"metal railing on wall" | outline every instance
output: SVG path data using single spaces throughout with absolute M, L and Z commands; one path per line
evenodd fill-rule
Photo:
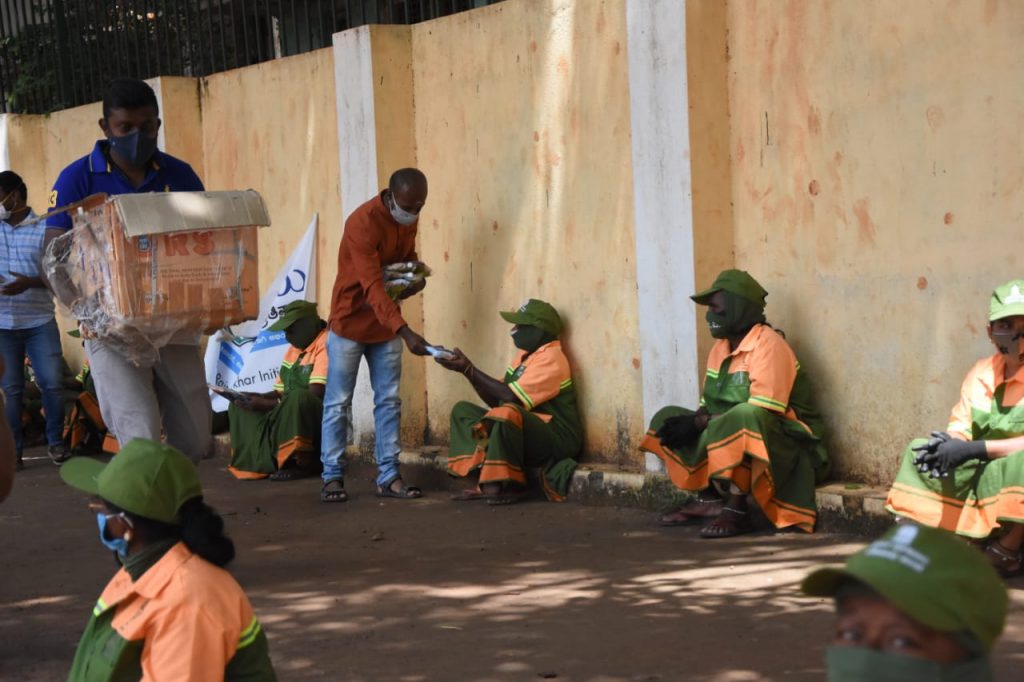
M 0 111 L 11 113 L 44 113 L 100 100 L 107 83 L 114 77 L 202 76 L 330 46 L 334 32 L 367 24 L 411 24 L 499 2 L 495 0 L 0 0 Z

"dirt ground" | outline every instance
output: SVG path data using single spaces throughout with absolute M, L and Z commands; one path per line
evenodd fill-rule
M 222 513 L 239 551 L 231 570 L 247 592 L 269 636 L 272 656 L 280 679 L 423 682 L 456 680 L 495 681 L 551 679 L 596 682 L 627 680 L 822 680 L 824 649 L 833 625 L 830 603 L 800 597 L 795 585 L 812 566 L 838 560 L 859 546 L 857 537 L 763 533 L 729 540 L 701 541 L 693 529 L 659 529 L 650 513 L 629 509 L 535 502 L 502 508 L 447 501 L 447 491 L 431 488 L 419 501 L 377 500 L 366 470 L 348 476 L 349 503 L 321 505 L 315 480 L 284 483 L 235 481 L 215 460 L 200 465 L 208 502 Z M 100 591 L 115 570 L 111 555 L 101 545 L 84 496 L 62 484 L 55 469 L 39 451 L 17 479 L 13 495 L 0 509 L 0 527 L 5 546 L 0 562 L 0 680 L 64 680 L 78 638 Z M 995 655 L 1000 680 L 1017 679 L 1024 656 L 1024 585 L 1018 583 L 1008 629 Z

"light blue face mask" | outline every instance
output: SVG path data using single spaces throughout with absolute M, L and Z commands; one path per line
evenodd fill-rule
M 399 223 L 403 225 L 410 225 L 418 219 L 418 214 L 409 212 L 401 208 L 396 201 L 393 194 L 390 195 L 391 203 L 390 211 L 393 218 Z
M 128 542 L 124 537 L 112 539 L 108 539 L 107 534 L 107 526 L 109 517 L 114 516 L 119 516 L 123 519 L 130 525 L 130 521 L 122 514 L 106 514 L 102 512 L 97 512 L 97 520 L 101 542 L 108 548 L 118 553 L 119 556 L 123 557 L 127 556 L 128 550 Z

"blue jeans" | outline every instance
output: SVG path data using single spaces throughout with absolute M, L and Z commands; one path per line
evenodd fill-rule
M 0 351 L 5 365 L 1 383 L 7 398 L 5 414 L 14 436 L 16 451 L 21 454 L 23 447 L 21 415 L 25 376 L 24 360 L 27 353 L 36 377 L 36 382 L 41 392 L 46 424 L 45 428 L 48 445 L 59 445 L 63 442 L 64 403 L 62 372 L 63 357 L 58 326 L 54 319 L 38 327 L 14 330 L 0 329 Z
M 325 392 L 321 442 L 322 478 L 324 482 L 341 479 L 344 474 L 344 456 L 348 439 L 349 417 L 360 361 L 364 355 L 367 359 L 374 398 L 375 456 L 378 469 L 377 484 L 384 487 L 399 477 L 400 429 L 401 402 L 399 392 L 403 343 L 398 337 L 386 342 L 371 344 L 362 344 L 329 332 L 327 341 L 328 357 L 328 378 Z

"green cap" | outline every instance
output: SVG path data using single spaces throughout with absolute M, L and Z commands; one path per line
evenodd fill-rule
M 890 530 L 880 538 L 849 558 L 844 567 L 818 569 L 807 576 L 802 583 L 802 592 L 812 596 L 834 596 L 846 581 L 854 579 L 866 585 L 913 619 L 932 629 L 948 633 L 969 632 L 989 651 L 1004 628 L 1008 603 L 1007 591 L 995 571 L 978 550 L 971 547 L 963 540 L 946 531 L 905 522 Z
M 989 322 L 1012 316 L 1024 315 L 1024 280 L 1013 280 L 996 288 L 992 294 L 990 302 Z
M 563 324 L 559 315 L 553 306 L 546 302 L 538 299 L 529 299 L 516 311 L 504 311 L 500 312 L 501 317 L 508 322 L 514 324 L 535 326 L 555 336 L 559 336 L 563 329 Z
M 311 317 L 318 316 L 317 307 L 317 303 L 301 300 L 295 300 L 277 310 L 278 318 L 273 324 L 267 328 L 271 331 L 285 331 L 295 322 L 306 317 Z
M 708 305 L 712 295 L 718 291 L 728 291 L 763 307 L 765 306 L 765 299 L 768 292 L 746 271 L 734 269 L 730 269 L 721 272 L 709 288 L 692 296 L 692 300 L 701 305 Z
M 124 510 L 145 518 L 171 524 L 180 524 L 179 508 L 187 501 L 203 494 L 195 465 L 183 454 L 171 446 L 144 439 L 135 439 L 124 445 L 108 464 L 86 457 L 73 458 L 61 466 L 60 474 L 66 483 L 88 493 L 96 495 Z

